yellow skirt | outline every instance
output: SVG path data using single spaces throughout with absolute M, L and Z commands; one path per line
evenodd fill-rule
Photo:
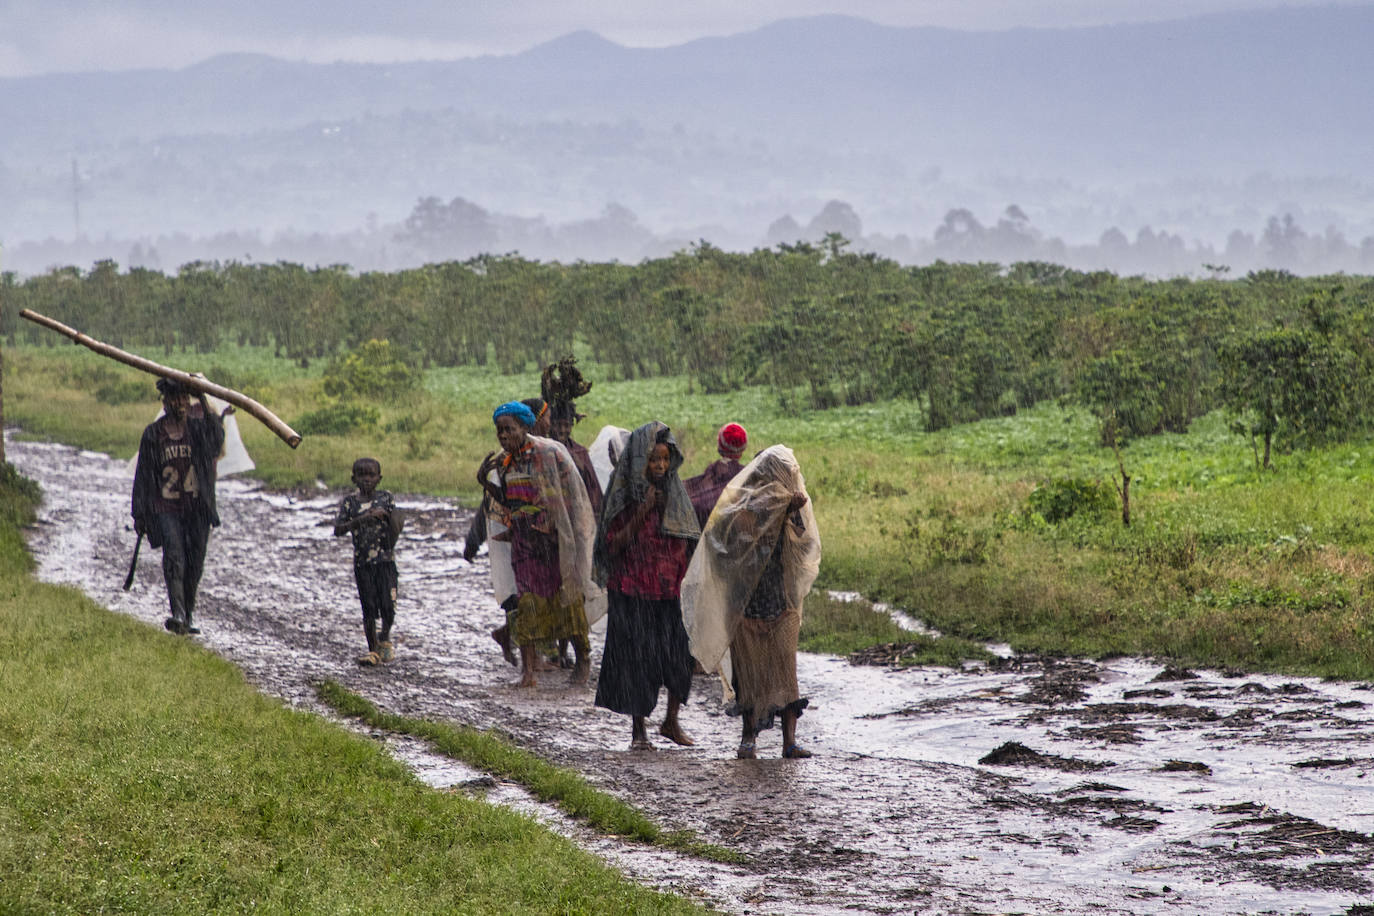
M 589 630 L 582 597 L 570 604 L 565 602 L 557 595 L 547 598 L 530 593 L 520 595 L 517 606 L 510 616 L 509 622 L 514 642 L 521 646 L 588 636 Z

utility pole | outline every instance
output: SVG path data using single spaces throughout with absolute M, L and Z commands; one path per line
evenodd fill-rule
M 79 195 L 80 189 L 80 181 L 77 161 L 75 157 L 72 158 L 72 191 L 73 207 L 74 229 L 74 238 L 79 239 L 81 234 L 80 225 Z
M 0 469 L 2 469 L 6 462 L 5 446 L 3 436 L 3 419 L 4 409 L 3 387 L 4 365 L 3 349 L 0 349 Z M 14 285 L 15 275 L 0 269 L 0 307 L 7 305 L 4 301 L 6 290 Z M 0 245 L 0 255 L 3 255 L 3 245 Z M 0 268 L 4 265 L 0 264 Z

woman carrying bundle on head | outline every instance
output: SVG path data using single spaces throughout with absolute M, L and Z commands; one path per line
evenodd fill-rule
M 499 537 L 509 538 L 516 591 L 514 609 L 507 611 L 511 637 L 520 649 L 522 676 L 517 686 L 536 687 L 536 645 L 563 638 L 571 640 L 577 660 L 570 683 L 586 683 L 590 664 L 588 624 L 601 616 L 605 598 L 591 579 L 591 548 L 595 534 L 595 521 L 580 477 L 565 448 L 555 442 L 529 434 L 536 421 L 533 411 L 520 402 L 507 402 L 496 409 L 493 418 L 502 453 L 490 453 L 480 467 L 476 478 L 499 511 L 508 530 Z M 490 480 L 491 471 L 496 471 L 497 483 Z
M 668 427 L 655 420 L 633 431 L 617 463 L 605 493 L 595 549 L 595 576 L 608 590 L 608 623 L 595 704 L 632 717 L 632 750 L 652 750 L 646 731 L 646 720 L 655 707 L 660 689 L 667 687 L 668 707 L 659 733 L 680 745 L 694 744 L 678 723 L 678 709 L 689 698 L 693 669 L 679 603 L 680 583 L 687 566 L 688 547 L 700 534 L 687 492 L 676 472 L 684 459 Z
M 760 453 L 725 489 L 715 505 L 682 584 L 683 615 L 693 654 L 706 670 L 721 674 L 729 714 L 742 716 L 742 736 L 736 756 L 750 760 L 756 756 L 755 737 L 781 716 L 785 758 L 804 758 L 812 755 L 796 741 L 796 723 L 809 701 L 800 695 L 796 674 L 796 655 L 803 600 L 819 572 L 820 542 L 805 483 L 794 455 L 787 446 L 773 446 Z
M 594 511 L 599 514 L 603 492 L 587 448 L 572 439 L 572 431 L 575 424 L 585 417 L 576 410 L 576 400 L 591 391 L 592 382 L 585 379 L 575 365 L 575 358 L 567 357 L 557 363 L 546 366 L 541 377 L 541 393 L 549 408 L 550 426 L 550 437 L 564 445 L 568 450 L 582 478 Z

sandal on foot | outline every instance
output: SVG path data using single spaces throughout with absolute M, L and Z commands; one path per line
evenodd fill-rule
M 784 751 L 782 757 L 788 759 L 802 759 L 809 758 L 813 756 L 812 752 L 801 746 L 795 743 L 788 746 Z
M 381 663 L 381 658 L 377 652 L 373 651 L 360 656 L 356 661 L 360 666 L 375 667 Z
M 656 749 L 646 736 L 645 738 L 633 738 L 630 747 L 630 751 L 652 751 Z
M 377 653 L 381 662 L 386 663 L 390 662 L 394 659 L 395 655 L 392 643 L 388 640 L 379 641 L 378 651 Z
M 737 759 L 756 759 L 756 749 L 754 741 L 741 741 L 737 749 L 736 755 Z

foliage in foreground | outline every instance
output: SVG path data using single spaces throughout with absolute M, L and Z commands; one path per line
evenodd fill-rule
M 686 901 L 641 889 L 528 818 L 462 796 L 432 791 L 378 747 L 313 715 L 291 711 L 253 690 L 234 666 L 183 640 L 99 608 L 70 589 L 40 585 L 29 577 L 22 544 L 9 524 L 0 526 L 0 623 L 15 648 L 0 667 L 0 743 L 7 751 L 0 771 L 0 860 L 6 911 L 62 913 L 108 912 L 175 913 L 254 909 L 267 912 L 600 913 L 699 913 Z M 24 500 L 7 481 L 0 485 L 0 504 Z

